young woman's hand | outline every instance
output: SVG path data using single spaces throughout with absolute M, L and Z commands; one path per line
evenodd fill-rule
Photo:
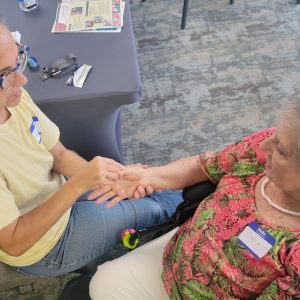
M 138 199 L 150 194 L 153 192 L 153 189 L 149 183 L 149 178 L 147 168 L 147 166 L 139 164 L 132 165 L 126 166 L 125 170 L 124 170 L 119 173 L 120 177 L 118 180 L 109 185 L 104 186 L 96 190 L 89 195 L 88 199 L 93 199 L 97 198 L 96 203 L 98 204 L 107 200 L 111 199 L 109 203 L 106 207 L 110 207 L 114 205 L 120 201 L 126 198 L 130 198 Z
M 101 188 L 105 186 L 111 186 L 114 182 L 118 180 L 121 175 L 121 173 L 125 168 L 123 165 L 111 159 L 98 156 L 87 163 L 82 169 L 72 176 L 70 180 L 74 180 L 78 181 L 78 185 L 83 188 L 83 193 L 89 190 L 93 190 Z

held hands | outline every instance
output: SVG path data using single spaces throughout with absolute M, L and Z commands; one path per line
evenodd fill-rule
M 98 156 L 95 156 L 91 161 L 87 163 L 88 164 L 70 179 L 79 183 L 77 184 L 83 189 L 83 193 L 89 190 L 95 190 L 107 185 L 112 185 L 119 177 L 122 171 L 126 168 L 121 164 L 111 159 Z
M 113 181 L 111 184 L 107 184 L 97 189 L 88 196 L 89 200 L 97 198 L 96 203 L 98 204 L 112 198 L 112 200 L 105 207 L 111 207 L 126 198 L 132 197 L 133 198 L 138 199 L 150 194 L 154 191 L 150 183 L 150 178 L 147 166 L 140 164 L 126 166 L 123 170 L 118 172 L 118 179 Z

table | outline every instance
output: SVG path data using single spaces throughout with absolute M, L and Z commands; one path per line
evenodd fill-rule
M 37 10 L 27 13 L 20 10 L 17 0 L 0 2 L 0 11 L 4 18 L 4 22 L 11 31 L 19 31 L 22 36 L 21 41 L 30 46 L 30 54 L 38 59 L 41 67 L 71 52 L 76 55 L 78 63 L 92 65 L 93 69 L 82 89 L 66 86 L 67 76 L 60 79 L 51 78 L 43 82 L 39 78 L 40 72 L 24 71 L 29 80 L 26 88 L 36 103 L 61 129 L 61 140 L 65 146 L 77 152 L 88 160 L 97 155 L 110 157 L 123 163 L 120 134 L 120 111 L 122 106 L 139 100 L 141 96 L 141 86 L 136 53 L 135 42 L 131 21 L 129 4 L 127 0 L 124 15 L 124 26 L 121 33 L 75 33 L 53 34 L 51 30 L 55 17 L 58 0 L 39 0 L 39 6 Z

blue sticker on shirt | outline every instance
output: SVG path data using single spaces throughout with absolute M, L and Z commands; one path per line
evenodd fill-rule
M 37 142 L 39 144 L 41 144 L 41 128 L 39 122 L 39 120 L 37 116 L 33 116 L 32 118 L 32 122 L 30 126 L 30 132 Z

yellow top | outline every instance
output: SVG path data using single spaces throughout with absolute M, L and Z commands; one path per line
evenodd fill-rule
M 65 181 L 63 176 L 52 171 L 53 161 L 53 157 L 49 151 L 58 142 L 60 133 L 58 127 L 45 116 L 33 102 L 27 91 L 23 90 L 20 104 L 15 107 L 9 109 L 11 116 L 4 124 L 0 125 L 0 229 L 6 226 L 22 215 L 38 206 L 49 199 L 60 187 Z M 45 235 L 28 250 L 20 256 L 11 256 L 0 250 L 0 261 L 13 266 L 25 266 L 33 264 L 43 258 L 56 244 L 62 235 L 67 225 L 69 219 L 70 211 L 69 209 L 50 229 Z

